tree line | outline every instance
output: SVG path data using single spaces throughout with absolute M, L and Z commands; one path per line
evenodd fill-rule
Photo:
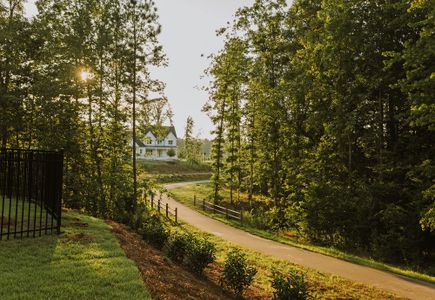
M 10 147 L 28 149 L 63 150 L 65 155 L 64 190 L 64 206 L 86 210 L 94 215 L 106 217 L 125 217 L 134 210 L 136 201 L 133 192 L 133 173 L 131 159 L 131 133 L 132 123 L 143 129 L 150 124 L 161 123 L 168 116 L 167 101 L 162 94 L 164 84 L 150 77 L 149 67 L 166 65 L 166 60 L 157 38 L 161 30 L 158 20 L 157 9 L 151 0 L 36 0 L 38 14 L 31 19 L 24 17 L 24 0 L 0 0 L 0 148 Z M 149 182 L 140 179 L 137 184 L 139 190 L 148 188 Z M 153 95 L 160 96 L 158 101 L 147 100 Z
M 253 5 L 239 10 L 233 23 L 217 31 L 225 40 L 224 49 L 211 57 L 211 64 L 207 72 L 212 79 L 207 89 L 211 98 L 204 107 L 215 126 L 212 152 L 214 201 L 219 203 L 221 187 L 230 188 L 231 202 L 237 202 L 239 191 L 246 192 L 251 201 L 254 194 L 268 196 L 271 205 L 267 214 L 274 229 L 296 229 L 301 236 L 317 243 L 352 250 L 388 261 L 424 265 L 435 260 L 435 187 L 434 183 L 435 77 L 434 23 L 435 7 L 433 1 L 391 1 L 295 0 L 291 5 L 285 0 L 256 0 Z

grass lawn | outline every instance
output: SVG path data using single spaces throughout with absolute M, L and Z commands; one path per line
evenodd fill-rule
M 109 227 L 104 221 L 74 212 L 63 212 L 62 235 L 50 235 L 34 238 L 15 239 L 0 242 L 0 299 L 127 299 L 150 299 L 149 293 L 144 285 L 139 272 L 134 262 L 127 258 Z
M 209 165 L 204 163 L 197 164 L 179 160 L 169 161 L 163 161 L 141 160 L 137 160 L 138 167 L 144 171 L 149 174 L 175 174 L 198 173 L 210 173 L 211 169 Z
M 242 226 L 239 221 L 226 219 L 225 216 L 219 214 L 215 214 L 209 211 L 205 212 L 198 206 L 193 206 L 193 198 L 195 194 L 198 199 L 206 199 L 210 193 L 211 189 L 211 185 L 208 183 L 203 183 L 197 184 L 188 185 L 174 189 L 170 191 L 174 199 L 211 217 L 233 226 L 244 230 L 252 234 L 293 246 L 335 257 L 351 262 L 382 270 L 384 270 L 407 276 L 413 278 L 430 282 L 435 284 L 435 277 L 430 275 L 421 273 L 408 269 L 390 265 L 367 258 L 354 255 L 333 248 L 323 247 L 307 244 L 303 244 L 295 238 L 293 238 L 279 234 L 274 233 L 252 227 L 245 224 Z M 223 191 L 222 193 L 225 199 L 228 199 L 228 191 Z
M 21 232 L 26 230 L 36 231 L 34 236 L 39 236 L 39 229 L 41 229 L 43 235 L 46 227 L 56 227 L 56 220 L 42 207 L 28 201 L 17 201 L 14 199 L 5 198 L 4 201 L 0 198 L 0 223 L 1 221 L 0 227 L 1 233 L 4 235 L 2 239 L 7 239 L 6 235 L 9 231 L 11 239 L 16 231 L 16 236 L 21 236 Z M 26 231 L 22 236 L 33 236 L 33 232 L 28 233 Z M 1 217 L 3 211 L 3 222 Z M 9 209 L 10 211 L 10 219 L 9 216 Z

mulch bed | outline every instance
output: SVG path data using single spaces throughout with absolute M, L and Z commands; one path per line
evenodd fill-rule
M 220 274 L 222 274 L 222 267 L 215 263 L 209 266 L 205 271 L 204 278 L 199 278 L 181 266 L 174 263 L 167 258 L 162 251 L 157 250 L 144 242 L 140 236 L 130 230 L 126 226 L 111 221 L 107 221 L 112 228 L 127 256 L 136 263 L 142 275 L 144 282 L 154 299 L 176 300 L 183 299 L 235 299 L 232 295 L 222 289 L 219 283 Z M 270 299 L 270 297 L 262 291 L 258 289 L 250 288 L 245 295 L 245 299 Z

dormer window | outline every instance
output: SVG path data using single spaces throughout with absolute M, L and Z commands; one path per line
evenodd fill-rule
M 151 145 L 152 143 L 152 142 L 151 138 L 147 137 L 145 140 L 145 142 L 147 145 Z
M 173 145 L 173 140 L 168 140 L 168 144 L 171 145 Z

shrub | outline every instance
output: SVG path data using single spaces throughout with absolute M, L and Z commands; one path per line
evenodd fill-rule
M 203 238 L 196 238 L 192 235 L 188 242 L 186 254 L 185 258 L 186 264 L 191 270 L 198 274 L 202 274 L 203 271 L 206 266 L 214 261 L 215 257 L 216 248 L 214 244 L 210 242 Z
M 164 226 L 160 220 L 158 216 L 153 215 L 147 219 L 143 226 L 142 230 L 142 235 L 144 239 L 159 249 L 162 249 L 169 236 L 169 233 Z
M 167 151 L 167 155 L 170 157 L 174 157 L 176 154 L 175 150 L 174 149 L 170 149 Z
M 129 217 L 128 224 L 132 229 L 140 231 L 144 225 L 144 224 L 147 220 L 148 216 L 148 212 L 146 206 L 144 205 L 139 205 L 134 213 Z
M 302 300 L 308 298 L 308 285 L 304 279 L 304 275 L 296 271 L 292 271 L 286 276 L 274 270 L 272 273 L 273 278 L 272 282 L 272 286 L 275 290 L 272 299 L 275 300 L 286 300 L 290 299 L 295 300 Z
M 225 283 L 229 287 L 234 290 L 235 294 L 239 297 L 241 297 L 246 287 L 250 286 L 257 272 L 256 268 L 252 266 L 247 266 L 246 255 L 237 249 L 232 249 L 228 254 L 225 261 L 223 275 L 221 281 Z
M 244 223 L 248 224 L 253 227 L 256 228 L 264 230 L 268 230 L 269 229 L 273 226 L 272 221 L 272 214 L 270 210 L 264 209 L 260 207 L 259 208 L 250 210 L 251 211 L 244 211 L 243 214 L 243 219 Z
M 177 263 L 182 263 L 186 254 L 187 249 L 189 241 L 191 240 L 191 235 L 187 234 L 182 234 L 176 233 L 172 235 L 171 235 L 168 240 L 166 246 L 166 251 L 169 258 L 173 261 Z

